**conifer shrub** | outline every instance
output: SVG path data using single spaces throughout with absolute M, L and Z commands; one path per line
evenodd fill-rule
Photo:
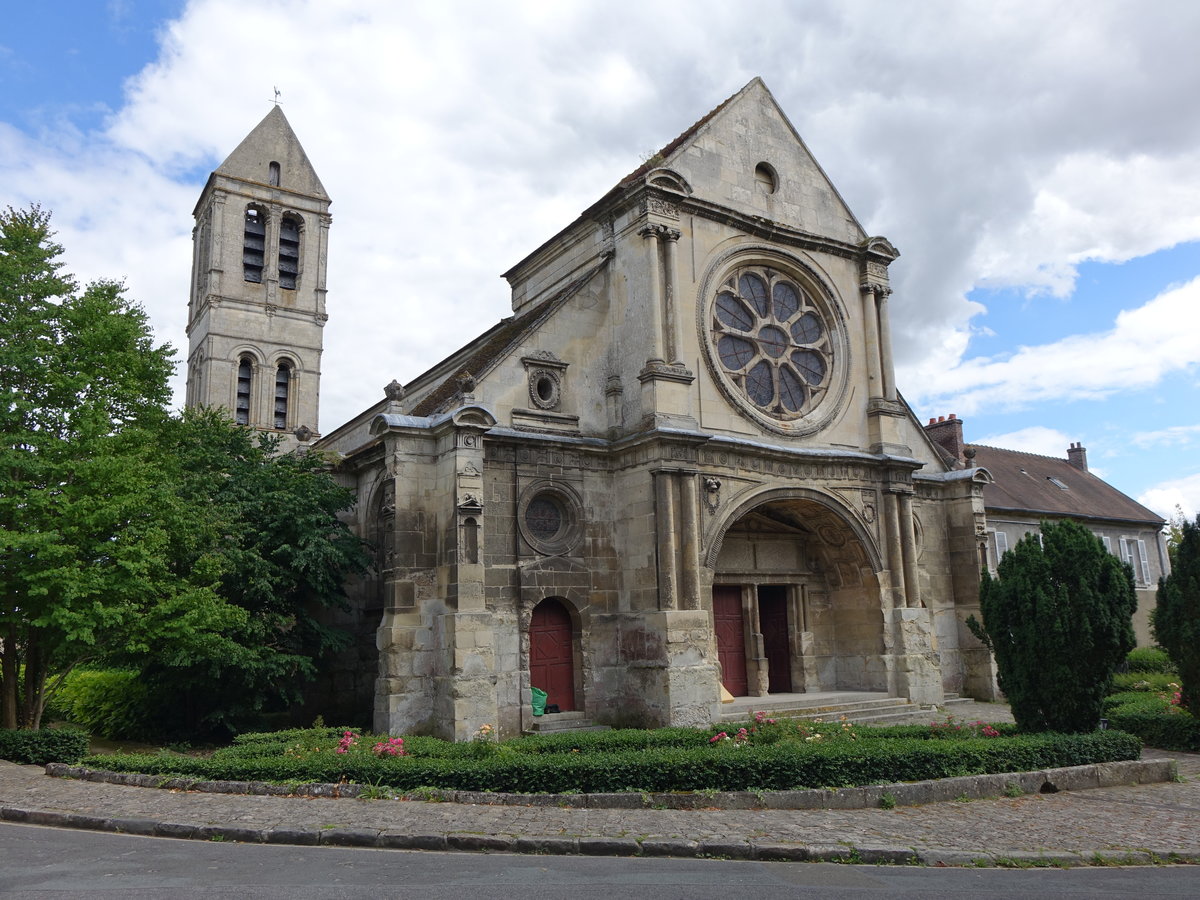
M 1106 551 L 1099 539 L 1076 522 L 1042 522 L 1040 535 L 1027 535 L 999 562 L 997 579 L 983 572 L 980 593 L 982 625 L 972 617 L 967 624 L 991 650 L 997 663 L 1000 687 L 1006 695 L 1019 730 L 1026 732 L 1085 732 L 1097 729 L 1114 671 L 1136 644 L 1131 620 L 1137 603 L 1131 568 Z
M 1169 656 L 1179 675 L 1181 689 L 1180 705 L 1194 714 L 1200 713 L 1200 515 L 1195 522 L 1182 521 L 1179 544 L 1175 548 L 1171 574 L 1160 580 L 1152 626 L 1156 640 Z

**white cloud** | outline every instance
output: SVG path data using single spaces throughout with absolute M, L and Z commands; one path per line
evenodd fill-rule
M 1176 506 L 1181 508 L 1186 519 L 1194 519 L 1200 511 L 1200 472 L 1181 478 L 1160 483 L 1149 489 L 1138 497 L 1138 502 L 1167 518 L 1175 516 Z
M 984 409 L 997 410 L 1021 409 L 1039 402 L 1104 398 L 1116 392 L 1152 386 L 1168 374 L 1195 368 L 1200 361 L 1200 276 L 1187 284 L 1167 290 L 1142 306 L 1119 313 L 1112 329 L 1102 333 L 1075 335 L 1044 345 L 1022 347 L 1006 359 L 972 358 L 925 384 L 915 397 L 938 398 L 937 405 L 948 405 L 968 414 Z
M 970 442 L 972 443 L 1053 457 L 1065 457 L 1067 448 L 1072 441 L 1071 437 L 1060 431 L 1042 426 L 1033 426 L 1000 435 L 985 436 Z
M 1139 447 L 1144 448 L 1156 446 L 1169 446 L 1188 445 L 1200 437 L 1200 424 L 1190 425 L 1173 426 L 1163 429 L 1153 431 L 1136 433 L 1130 436 L 1130 440 Z
M 1123 315 L 1111 332 L 1022 350 L 1010 359 L 961 363 L 980 308 L 965 295 L 982 282 L 1062 293 L 1082 259 L 1124 259 L 1200 236 L 1200 117 L 1190 116 L 1200 64 L 1191 41 L 1200 28 L 1200 4 L 1091 3 L 1086 10 L 1041 2 L 809 3 L 696 1 L 682 14 L 671 5 L 597 2 L 443 3 L 193 0 L 163 32 L 161 56 L 126 85 L 126 99 L 101 133 L 78 134 L 63 122 L 33 137 L 0 125 L 0 204 L 40 201 L 52 210 L 71 265 L 82 277 L 127 275 L 131 294 L 145 303 L 161 335 L 183 348 L 192 206 L 205 176 L 266 113 L 274 86 L 334 202 L 322 406 L 325 430 L 377 399 L 393 376 L 405 382 L 508 312 L 507 292 L 498 275 L 565 225 L 638 163 L 640 154 L 665 143 L 752 77 L 761 74 L 855 212 L 871 231 L 891 237 L 904 253 L 894 268 L 893 326 L 901 387 L 910 397 L 935 384 L 964 384 L 962 414 L 981 402 L 1057 396 L 1104 396 L 1120 378 L 1146 384 L 1186 363 L 1196 313 L 1172 306 L 1179 333 L 1164 335 L 1153 319 L 1173 301 Z

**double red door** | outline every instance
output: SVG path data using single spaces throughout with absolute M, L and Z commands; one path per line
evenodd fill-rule
M 571 711 L 575 709 L 572 624 L 569 613 L 559 600 L 548 599 L 539 603 L 533 611 L 530 628 L 530 671 L 531 685 L 548 692 L 547 705 L 557 705 L 561 712 Z

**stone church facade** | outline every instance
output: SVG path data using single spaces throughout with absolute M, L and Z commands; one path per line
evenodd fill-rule
M 979 570 L 986 558 L 985 469 L 955 467 L 931 440 L 897 392 L 891 355 L 888 266 L 899 254 L 887 240 L 864 232 L 761 80 L 755 79 L 677 138 L 508 272 L 513 314 L 412 381 L 388 385 L 381 401 L 319 438 L 317 409 L 329 198 L 278 107 L 212 175 L 197 206 L 190 325 L 188 403 L 225 406 L 241 421 L 330 455 L 339 477 L 356 490 L 355 528 L 377 548 L 376 572 L 352 590 L 354 617 L 368 636 L 354 669 L 335 689 L 355 710 L 370 705 L 376 730 L 465 739 L 487 722 L 509 736 L 530 728 L 530 687 L 547 689 L 550 703 L 587 721 L 617 725 L 704 725 L 720 716 L 722 691 L 747 696 L 871 691 L 931 705 L 951 692 L 994 697 L 992 661 L 963 623 L 977 608 Z

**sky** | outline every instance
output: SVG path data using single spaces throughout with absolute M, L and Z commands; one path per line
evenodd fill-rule
M 903 254 L 892 266 L 892 322 L 898 386 L 920 419 L 955 413 L 969 441 L 1063 457 L 1070 442 L 1083 442 L 1093 471 L 1164 516 L 1200 513 L 1200 58 L 1200 4 L 1192 2 L 905 0 L 690 0 L 685 5 L 632 2 L 404 2 L 389 0 L 4 0 L 0 26 L 0 204 L 50 208 L 69 269 L 81 279 L 119 278 L 148 312 L 158 337 L 185 352 L 193 206 L 207 176 L 270 109 L 275 91 L 333 201 L 321 408 L 325 432 L 378 400 L 391 379 L 406 382 L 511 312 L 503 272 L 562 228 L 649 155 L 759 74 L 867 231 L 890 239 Z

